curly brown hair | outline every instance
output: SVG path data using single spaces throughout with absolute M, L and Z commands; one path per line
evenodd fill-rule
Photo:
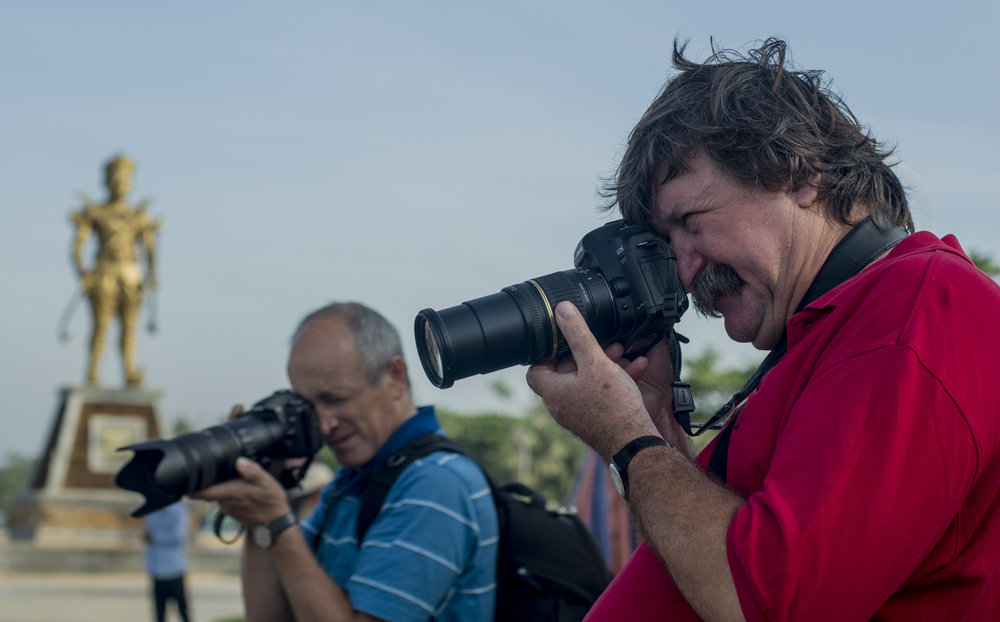
M 647 225 L 653 208 L 656 184 L 663 181 L 652 178 L 662 163 L 668 164 L 667 180 L 686 171 L 692 156 L 703 150 L 727 174 L 748 186 L 774 191 L 795 190 L 818 176 L 818 198 L 832 219 L 851 225 L 858 216 L 855 206 L 881 226 L 898 225 L 914 230 L 903 186 L 887 161 L 894 151 L 880 144 L 860 123 L 840 97 L 823 80 L 823 71 L 794 69 L 786 41 L 771 37 L 745 55 L 733 50 L 715 50 L 703 64 L 684 57 L 687 42 L 674 41 L 672 61 L 679 73 L 667 82 L 631 133 L 615 178 L 605 184 L 603 194 L 611 210 L 616 204 L 624 218 Z

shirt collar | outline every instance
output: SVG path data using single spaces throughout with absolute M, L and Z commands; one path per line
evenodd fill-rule
M 440 427 L 433 406 L 423 406 L 397 429 L 376 453 L 370 461 L 358 469 L 340 468 L 335 479 L 334 488 L 341 490 L 349 494 L 360 495 L 366 486 L 373 471 L 385 461 L 390 456 L 416 437 L 432 432 L 440 432 Z

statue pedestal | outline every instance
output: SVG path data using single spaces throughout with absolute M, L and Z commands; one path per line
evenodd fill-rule
M 114 390 L 89 387 L 66 387 L 59 391 L 59 407 L 42 455 L 34 467 L 28 490 L 17 499 L 10 521 L 10 537 L 15 540 L 29 540 L 39 547 L 71 547 L 94 548 L 142 545 L 142 522 L 129 514 L 142 503 L 142 495 L 118 489 L 113 482 L 118 471 L 132 456 L 132 452 L 117 452 L 118 448 L 137 442 L 160 437 L 159 410 L 160 391 L 133 389 Z

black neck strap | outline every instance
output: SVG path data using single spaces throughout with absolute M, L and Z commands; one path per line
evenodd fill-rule
M 851 229 L 833 249 L 796 310 L 797 313 L 826 293 L 859 273 L 881 255 L 892 248 L 908 234 L 902 226 L 881 230 L 872 218 L 868 217 Z
M 850 231 L 833 249 L 797 308 L 797 313 L 829 291 L 857 274 L 882 254 L 894 246 L 908 234 L 902 226 L 881 230 L 870 217 L 863 220 Z M 697 436 L 709 429 L 720 427 L 731 414 L 753 391 L 767 372 L 774 367 L 787 350 L 787 339 L 784 332 L 779 341 L 762 362 L 743 387 L 704 424 L 696 431 L 692 431 L 689 422 L 689 413 L 685 413 L 683 417 L 675 415 L 687 433 L 692 436 Z M 717 443 L 709 464 L 709 470 L 725 481 L 725 468 L 729 436 L 732 426 L 725 427 Z

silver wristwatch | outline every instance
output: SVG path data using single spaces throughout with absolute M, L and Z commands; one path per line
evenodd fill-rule
M 297 517 L 290 512 L 265 525 L 257 525 L 253 527 L 251 532 L 254 541 L 261 549 L 270 549 L 281 533 L 298 522 Z

